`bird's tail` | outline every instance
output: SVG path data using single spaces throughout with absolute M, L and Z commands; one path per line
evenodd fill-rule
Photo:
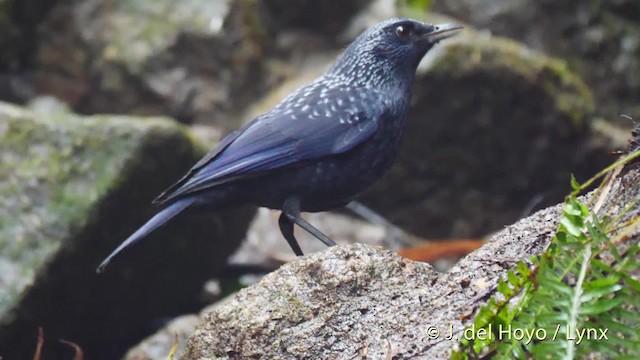
M 114 257 L 130 246 L 146 236 L 150 233 L 170 220 L 195 202 L 193 198 L 184 198 L 175 202 L 163 209 L 148 221 L 140 228 L 117 247 L 97 268 L 97 273 L 102 273 Z

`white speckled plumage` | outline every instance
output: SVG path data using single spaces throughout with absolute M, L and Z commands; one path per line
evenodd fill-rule
M 156 203 L 168 205 L 124 242 L 102 263 L 102 268 L 118 253 L 187 208 L 211 211 L 246 204 L 282 209 L 293 199 L 297 205 L 294 212 L 305 211 L 322 211 L 344 205 L 379 178 L 391 165 L 397 154 L 404 129 L 409 99 L 417 65 L 426 52 L 438 41 L 448 36 L 460 26 L 446 25 L 436 26 L 409 19 L 389 19 L 367 30 L 345 49 L 333 65 L 322 76 L 291 94 L 270 111 L 261 115 L 239 130 L 232 132 L 190 170 L 187 175 L 158 197 Z M 289 230 L 281 230 L 296 252 L 302 254 L 293 237 L 292 213 L 287 215 Z M 325 236 L 323 241 L 328 244 L 333 243 Z M 325 235 L 315 234 L 320 240 Z
M 374 158 L 394 158 L 402 136 L 415 70 L 421 58 L 433 46 L 433 42 L 420 40 L 417 36 L 430 33 L 438 27 L 408 19 L 389 19 L 365 31 L 339 56 L 334 64 L 322 76 L 292 93 L 270 111 L 260 116 L 240 130 L 222 149 L 215 149 L 181 181 L 160 197 L 159 201 L 164 202 L 192 193 L 197 193 L 242 178 L 251 178 L 299 163 L 317 162 L 334 161 L 333 157 L 357 146 L 361 164 L 384 164 L 384 169 L 373 174 L 366 174 L 372 181 L 356 181 L 364 188 L 390 166 L 390 161 L 371 160 Z M 297 174 L 289 174 L 290 181 L 278 180 L 274 193 L 282 194 L 269 199 L 251 199 L 251 201 L 264 206 L 277 208 L 288 188 L 295 193 L 306 193 L 303 183 L 314 180 L 305 175 L 296 181 Z M 398 27 L 411 28 L 415 32 L 413 38 L 400 38 Z M 354 165 L 348 165 L 342 171 L 351 171 Z M 326 179 L 325 184 L 332 180 Z

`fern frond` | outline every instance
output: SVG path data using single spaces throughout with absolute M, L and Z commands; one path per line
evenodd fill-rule
M 624 164 L 640 157 L 640 150 L 621 159 L 581 185 L 572 177 L 573 193 L 567 197 L 556 233 L 547 250 L 527 263 L 521 261 L 515 270 L 508 272 L 506 279 L 499 281 L 496 295 L 484 306 L 480 308 L 473 324 L 476 331 L 481 328 L 494 330 L 494 337 L 461 339 L 460 350 L 453 353 L 453 359 L 467 359 L 490 354 L 495 359 L 528 358 L 550 358 L 573 359 L 596 353 L 609 358 L 633 358 L 640 353 L 640 250 L 638 239 L 640 224 L 639 209 L 640 199 L 631 201 L 613 219 L 597 216 L 614 186 L 614 180 L 621 172 Z M 604 180 L 589 202 L 591 209 L 577 199 L 578 194 L 602 176 Z M 527 341 L 498 331 L 505 328 L 532 331 L 539 335 Z

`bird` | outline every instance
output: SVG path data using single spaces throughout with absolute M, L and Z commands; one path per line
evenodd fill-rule
M 278 222 L 281 233 L 297 256 L 303 253 L 294 235 L 294 224 L 298 225 L 328 246 L 334 246 L 335 242 L 301 217 L 301 213 L 326 211 L 346 206 L 376 181 L 390 168 L 398 154 L 404 133 L 412 87 L 419 62 L 437 43 L 458 33 L 463 27 L 454 23 L 431 24 L 408 18 L 393 18 L 381 22 L 367 29 L 345 48 L 332 65 L 319 77 L 295 91 L 269 111 L 258 116 L 239 129 L 230 133 L 188 171 L 186 175 L 159 195 L 152 203 L 163 207 L 160 211 L 116 248 L 97 268 L 98 273 L 103 271 L 116 255 L 184 211 L 213 212 L 245 205 L 253 205 L 281 211 Z

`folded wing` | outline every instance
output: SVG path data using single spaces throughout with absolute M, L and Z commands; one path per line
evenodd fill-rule
M 198 192 L 233 180 L 249 178 L 294 165 L 346 152 L 365 141 L 376 131 L 384 113 L 383 109 L 373 107 L 363 101 L 361 106 L 357 106 L 351 102 L 356 96 L 342 93 L 337 94 L 325 93 L 322 99 L 308 94 L 304 101 L 287 107 L 285 103 L 271 112 L 259 117 L 241 129 L 228 135 L 222 142 L 194 166 L 185 177 L 168 189 L 156 199 L 154 203 L 166 203 L 188 194 Z M 324 98 L 332 98 L 332 101 L 323 101 Z M 340 95 L 340 98 L 330 95 Z

